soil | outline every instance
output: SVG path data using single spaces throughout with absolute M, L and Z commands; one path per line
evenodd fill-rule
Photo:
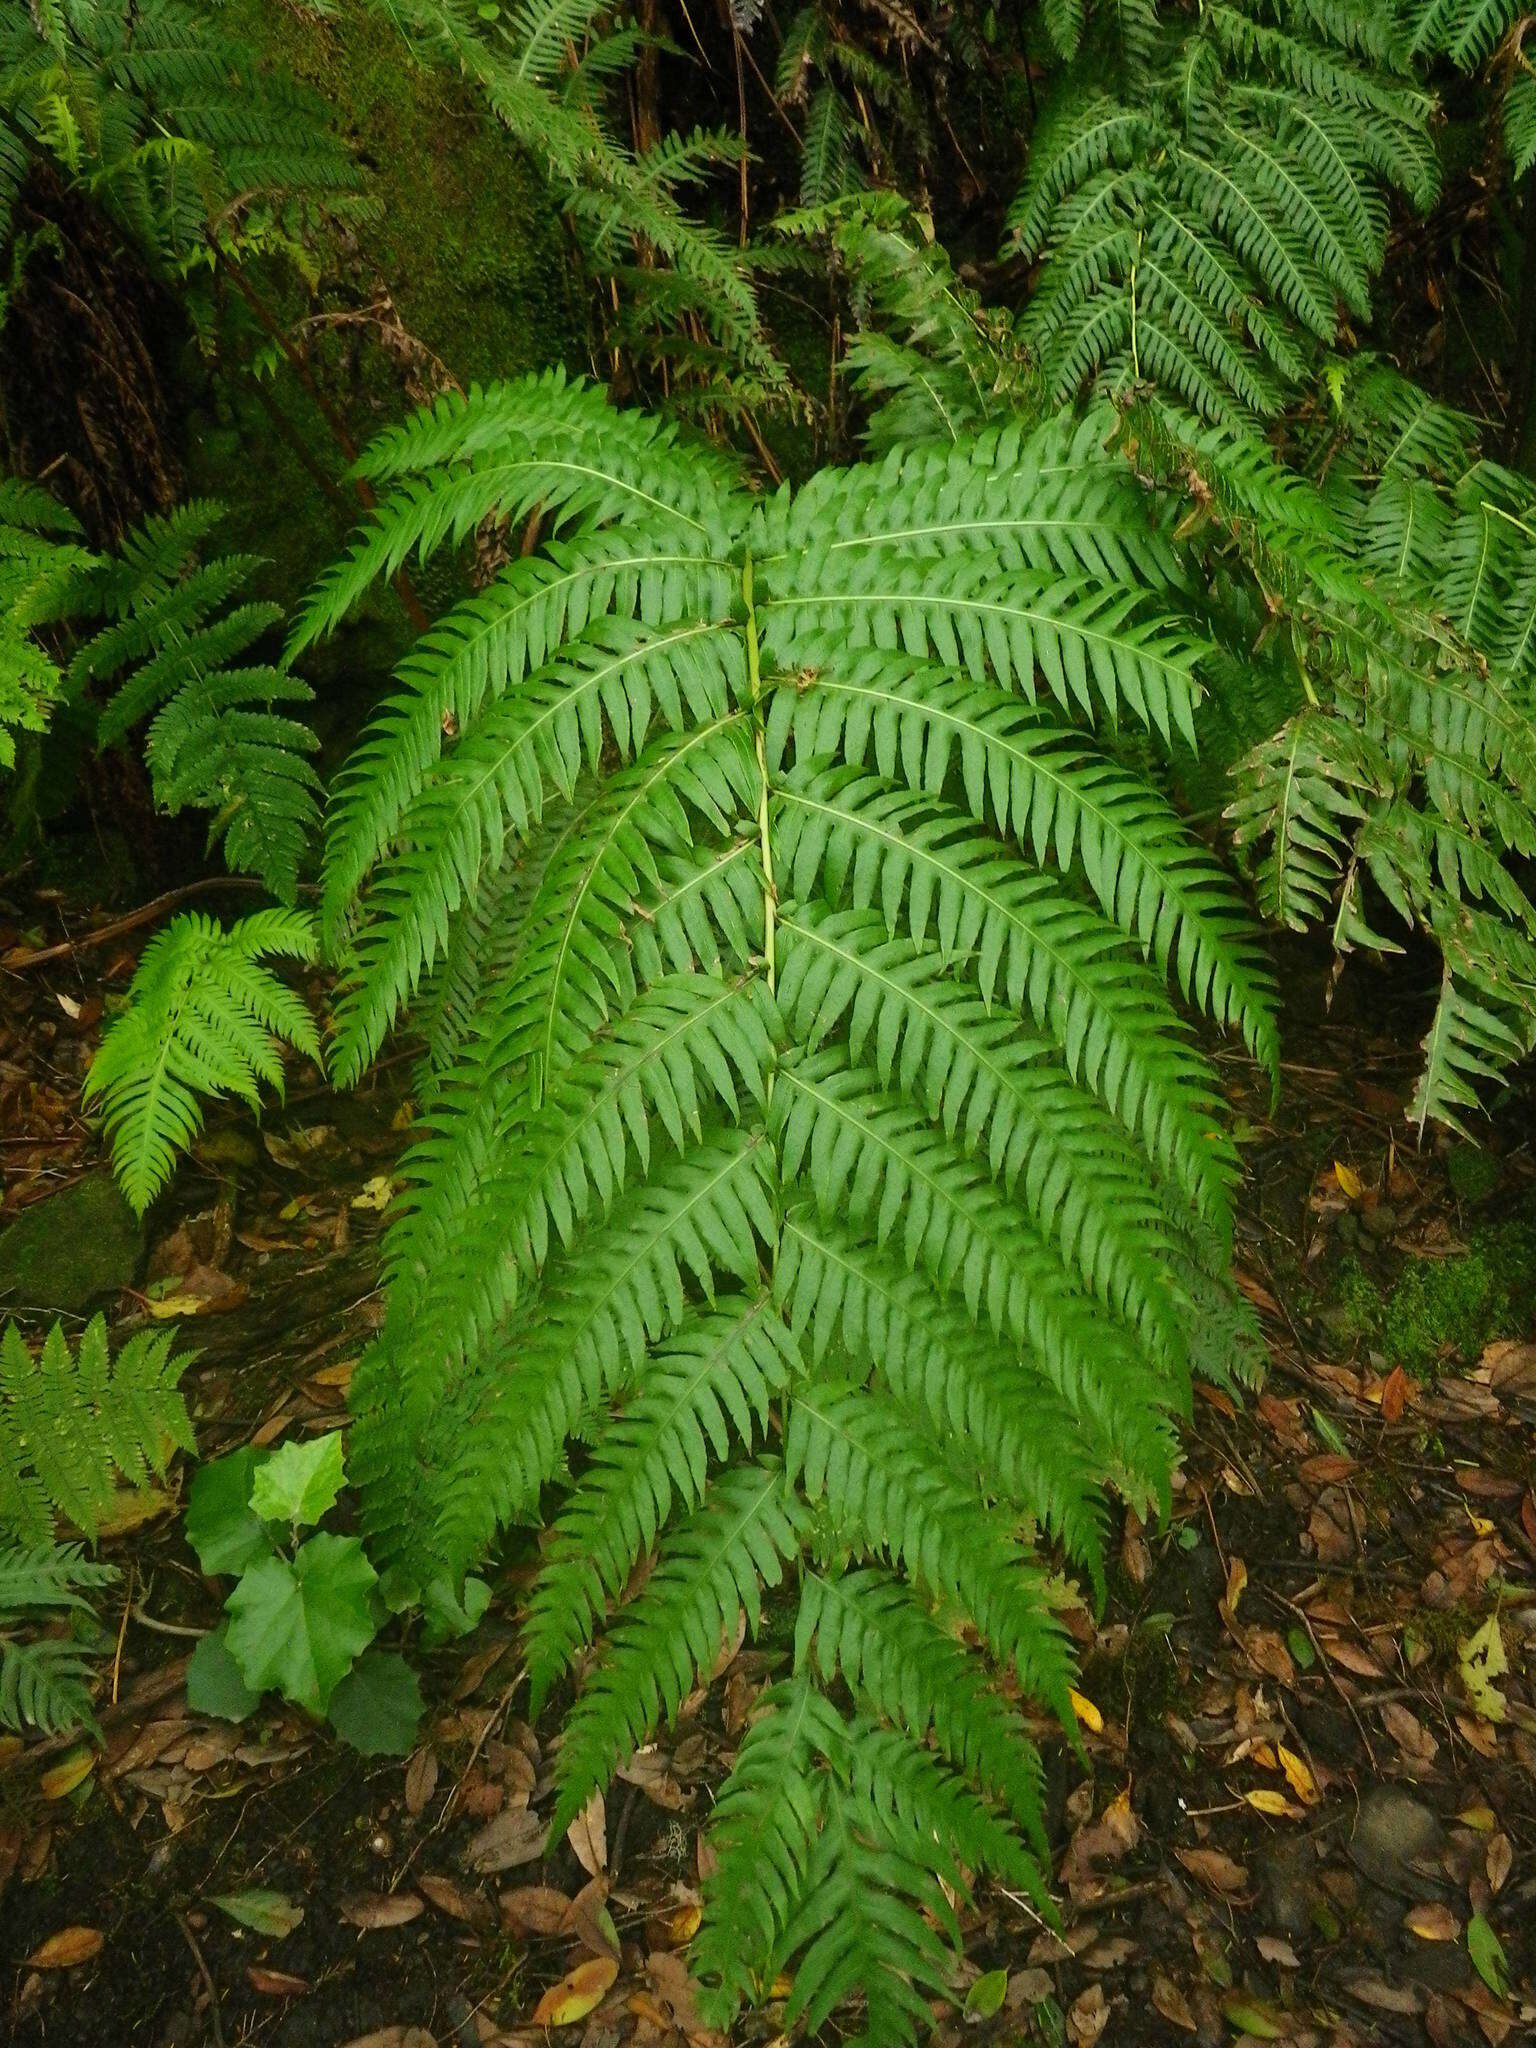
M 1125 1514 L 1105 1612 L 1072 1595 L 1088 1769 L 1058 1741 L 1049 1752 L 1058 1936 L 1022 1900 L 984 1889 L 965 1913 L 966 1953 L 941 2041 L 1431 2043 L 1517 2043 L 1536 2026 L 1536 1509 L 1530 1492 L 1536 1370 L 1528 1228 L 1536 1232 L 1530 1103 L 1506 1103 L 1474 1168 L 1460 1146 L 1419 1148 L 1403 1116 L 1414 1067 L 1410 1032 L 1324 1018 L 1320 970 L 1302 953 L 1287 968 L 1290 1048 L 1280 1104 L 1240 1057 L 1221 1066 L 1247 1162 L 1236 1266 L 1273 1353 L 1268 1384 L 1246 1402 L 1200 1387 L 1168 1525 Z M 584 1961 L 612 1984 L 564 2037 L 589 2048 L 682 2035 L 700 2043 L 684 1967 L 699 1892 L 701 1823 L 757 1691 L 783 1653 L 778 1631 L 724 1652 L 712 1681 L 614 1789 L 588 1834 L 488 1877 L 470 1868 L 467 1845 L 496 1816 L 545 1809 L 555 1716 L 528 1728 L 515 1639 L 521 1562 L 504 1565 L 487 1622 L 467 1640 L 416 1659 L 430 1708 L 411 1761 L 359 1757 L 298 1714 L 268 1709 L 238 1729 L 189 1715 L 179 1670 L 220 1609 L 168 1512 L 105 1545 L 122 1576 L 103 1613 L 117 1647 L 101 1700 L 106 1747 L 74 1789 L 49 1799 L 59 1743 L 0 1746 L 0 2037 L 81 2048 L 336 2048 L 363 2038 L 391 2048 L 544 2041 L 539 1995 Z M 376 1196 L 408 1129 L 408 1063 L 398 1058 L 363 1095 L 337 1099 L 295 1071 L 286 1106 L 261 1127 L 219 1118 L 150 1221 L 147 1264 L 115 1301 L 114 1324 L 126 1332 L 195 1268 L 213 1307 L 187 1321 L 188 1387 L 203 1454 L 337 1424 L 349 1369 L 378 1321 Z M 4 1221 L 92 1171 L 100 1154 L 76 1110 L 80 1071 L 145 932 L 0 977 Z M 240 1926 L 216 1901 L 255 1888 L 276 1893 L 304 1917 L 281 1937 Z M 0 938 L 22 955 L 82 923 L 34 902 Z M 37 1950 L 68 1927 L 103 1937 L 75 1968 L 38 1968 Z M 1463 1662 L 1491 1621 L 1508 1668 L 1480 1695 Z M 770 2005 L 741 2038 L 776 2036 L 783 2009 Z

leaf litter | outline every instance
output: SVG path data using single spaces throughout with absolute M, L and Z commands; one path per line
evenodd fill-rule
M 1238 1271 L 1275 1354 L 1268 1385 L 1244 1403 L 1201 1389 L 1166 1527 L 1123 1513 L 1109 1604 L 1067 1611 L 1083 1661 L 1074 1707 L 1090 1770 L 1050 1749 L 1048 1815 L 1060 1929 L 1045 1928 L 1027 1901 L 984 1887 L 958 1906 L 965 1943 L 937 2042 L 1294 2043 L 1300 2048 L 1514 2045 L 1536 2034 L 1532 1929 L 1536 1914 L 1536 1507 L 1530 1491 L 1536 1329 L 1509 1329 L 1478 1353 L 1410 1373 L 1332 1317 L 1338 1273 L 1367 1255 L 1380 1272 L 1445 1253 L 1466 1222 L 1439 1159 L 1391 1143 L 1406 1079 L 1401 1057 L 1330 1025 L 1275 1121 L 1247 1069 L 1233 1062 L 1230 1094 L 1255 1133 Z M 268 1704 L 241 1726 L 190 1715 L 179 1683 L 190 1641 L 219 1614 L 173 1519 L 164 1514 L 115 1534 L 108 1549 L 134 1573 L 114 1703 L 102 1701 L 105 1745 L 0 1749 L 0 1920 L 14 2030 L 90 2048 L 214 2034 L 297 2048 L 533 2048 L 555 2035 L 590 2048 L 719 2048 L 700 2021 L 688 1963 L 707 1875 L 709 1801 L 781 1657 L 729 1630 L 708 1682 L 556 1842 L 547 1728 L 525 1724 L 515 1625 L 529 1556 L 512 1549 L 477 1635 L 417 1654 L 429 1714 L 408 1761 L 355 1756 L 299 1711 Z M 351 1370 L 378 1322 L 375 1239 L 403 1134 L 377 1099 L 276 1118 L 260 1144 L 192 1171 L 155 1254 L 156 1293 L 119 1304 L 124 1329 L 180 1294 L 200 1297 L 194 1389 L 204 1454 L 255 1444 L 283 1449 L 272 1480 L 321 1487 Z M 1536 1173 L 1517 1149 L 1501 1162 L 1500 1204 L 1536 1202 Z M 54 1174 L 62 1153 L 40 1092 L 38 1158 Z M 1357 1227 L 1390 1203 L 1391 1237 Z

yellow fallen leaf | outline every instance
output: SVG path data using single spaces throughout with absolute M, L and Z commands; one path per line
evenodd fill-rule
M 1298 1797 L 1304 1805 L 1316 1804 L 1320 1799 L 1321 1794 L 1314 1777 L 1304 1760 L 1282 1745 L 1276 1745 L 1277 1758 L 1287 1780 Z
M 674 1946 L 681 1946 L 690 1941 L 701 1923 L 701 1908 L 697 1902 L 687 1902 L 680 1906 L 666 1921 L 666 1931 L 669 1939 Z
M 1231 1561 L 1228 1569 L 1223 1604 L 1228 1619 L 1235 1619 L 1240 1598 L 1248 1582 L 1248 1575 L 1244 1559 L 1235 1556 Z
M 1072 1707 L 1078 1722 L 1092 1734 L 1101 1734 L 1104 1726 L 1101 1712 L 1091 1700 L 1072 1688 L 1069 1694 Z
M 1246 1791 L 1243 1796 L 1247 1803 L 1260 1812 L 1273 1817 L 1283 1817 L 1293 1811 L 1291 1804 L 1282 1793 L 1271 1789 L 1257 1789 Z
M 616 1979 L 619 1965 L 615 1957 L 591 1957 L 578 1965 L 542 1995 L 532 2017 L 533 2025 L 567 2026 L 576 2024 L 594 2011 Z
M 1335 1177 L 1341 1192 L 1352 1202 L 1358 1202 L 1364 1197 L 1366 1190 L 1365 1184 L 1359 1174 L 1342 1162 L 1335 1160 L 1334 1165 Z
M 152 1485 L 141 1488 L 122 1487 L 117 1489 L 112 1500 L 98 1518 L 96 1533 L 98 1537 L 114 1537 L 129 1533 L 172 1509 L 176 1505 L 173 1497 L 162 1488 Z
M 86 1779 L 94 1769 L 98 1754 L 93 1749 L 77 1749 L 56 1766 L 44 1773 L 40 1781 L 40 1789 L 45 1799 L 56 1800 L 65 1797 Z
M 47 1938 L 26 1960 L 28 1966 L 39 1970 L 73 1968 L 94 1958 L 104 1947 L 104 1936 L 98 1929 L 73 1924 Z
M 349 1206 L 354 1210 L 382 1211 L 388 1208 L 394 1197 L 394 1184 L 388 1174 L 378 1174 L 370 1178 L 352 1199 Z
M 1472 1708 L 1484 1720 L 1494 1723 L 1504 1722 L 1507 1712 L 1507 1700 L 1494 1681 L 1508 1673 L 1509 1667 L 1497 1616 L 1491 1614 L 1478 1631 L 1458 1644 L 1458 1659 L 1461 1678 Z
M 1455 1817 L 1463 1824 L 1479 1832 L 1490 1833 L 1496 1825 L 1496 1817 L 1492 1809 L 1485 1804 L 1476 1804 L 1463 1810 Z

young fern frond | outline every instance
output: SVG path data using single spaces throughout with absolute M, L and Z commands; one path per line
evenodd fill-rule
M 315 1025 L 303 1002 L 262 962 L 275 954 L 309 962 L 317 950 L 312 922 L 304 912 L 258 911 L 225 929 L 203 915 L 182 913 L 146 947 L 129 989 L 128 1007 L 107 1031 L 85 1079 L 84 1102 L 98 1105 L 112 1149 L 114 1171 L 131 1206 L 141 1214 L 171 1178 L 177 1154 L 189 1147 L 203 1126 L 203 1098 L 237 1097 L 259 1112 L 261 1085 L 284 1091 L 283 1044 L 322 1065 Z
M 1069 1646 L 1032 1544 L 1041 1531 L 1101 1583 L 1105 1485 L 1146 1504 L 1166 1494 L 1196 1311 L 1222 1299 L 1233 1160 L 1208 1070 L 1175 1006 L 1179 996 L 1273 1056 L 1274 990 L 1233 894 L 1123 747 L 1178 748 L 1192 721 L 1207 645 L 1184 608 L 1167 531 L 1130 468 L 1103 455 L 1103 428 L 983 431 L 755 500 L 715 462 L 583 388 L 545 377 L 445 405 L 389 437 L 370 463 L 386 489 L 368 532 L 299 629 L 322 632 L 409 548 L 454 543 L 477 518 L 544 508 L 546 549 L 436 626 L 338 798 L 330 863 L 334 927 L 354 931 L 337 1058 L 354 1075 L 424 996 L 439 1055 L 387 1251 L 388 1315 L 354 1382 L 353 1469 L 372 1546 L 394 1595 L 460 1577 L 501 1528 L 560 1490 L 527 1624 L 536 1691 L 580 1673 L 557 1770 L 559 1828 L 706 1675 L 741 1609 L 756 1629 L 769 1588 L 800 1601 L 799 1677 L 770 1694 L 722 1796 L 702 1955 L 719 2024 L 789 1966 L 810 2024 L 856 1993 L 880 2048 L 909 2041 L 946 1974 L 963 1863 L 1039 1896 L 1039 1765 L 1001 1676 L 1071 1724 Z M 954 1679 L 939 1700 L 900 1661 L 916 1642 Z M 836 1558 L 847 1612 L 834 1621 L 821 1561 Z

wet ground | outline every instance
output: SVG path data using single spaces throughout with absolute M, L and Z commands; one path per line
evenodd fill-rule
M 1280 1109 L 1240 1059 L 1222 1066 L 1248 1163 L 1237 1263 L 1274 1353 L 1268 1387 L 1244 1405 L 1200 1388 L 1170 1526 L 1124 1522 L 1107 1611 L 1076 1607 L 1091 1773 L 1060 1751 L 1050 1761 L 1060 1938 L 1021 1901 L 984 1890 L 967 1920 L 968 2011 L 940 2022 L 946 2040 L 1511 2044 L 1536 2037 L 1536 1436 L 1536 1171 L 1528 1103 L 1509 1104 L 1482 1150 L 1417 1145 L 1402 1116 L 1414 1068 L 1410 1036 L 1323 1019 L 1317 975 L 1298 961 Z M 410 1761 L 361 1759 L 298 1715 L 269 1710 L 239 1729 L 189 1716 L 178 1678 L 187 1652 L 219 1612 L 167 1504 L 105 1547 L 123 1575 L 102 1616 L 114 1644 L 101 1711 L 108 1746 L 80 1778 L 77 1745 L 0 1745 L 0 2037 L 81 2048 L 473 2047 L 556 2036 L 587 2048 L 701 2035 L 685 1969 L 698 1903 L 700 1826 L 755 1696 L 778 1656 L 774 1639 L 728 1650 L 709 1685 L 566 1842 L 543 1841 L 552 1725 L 528 1727 L 516 1653 L 517 1563 L 474 1638 L 421 1659 L 430 1715 Z M 334 1425 L 379 1307 L 373 1275 L 381 1206 L 408 1124 L 403 1060 L 362 1095 L 338 1100 L 303 1073 L 262 1128 L 221 1117 L 107 1284 L 120 1330 L 159 1311 L 200 1355 L 185 1379 L 204 1454 Z M 145 931 L 26 965 L 60 934 L 60 908 L 43 904 L 3 935 L 14 965 L 0 975 L 0 1223 L 32 1210 L 64 1217 L 100 1158 L 75 1109 L 80 1073 Z M 213 1900 L 255 1890 L 278 1895 L 283 1933 L 243 1927 Z M 773 2007 L 745 2037 L 776 2033 Z

